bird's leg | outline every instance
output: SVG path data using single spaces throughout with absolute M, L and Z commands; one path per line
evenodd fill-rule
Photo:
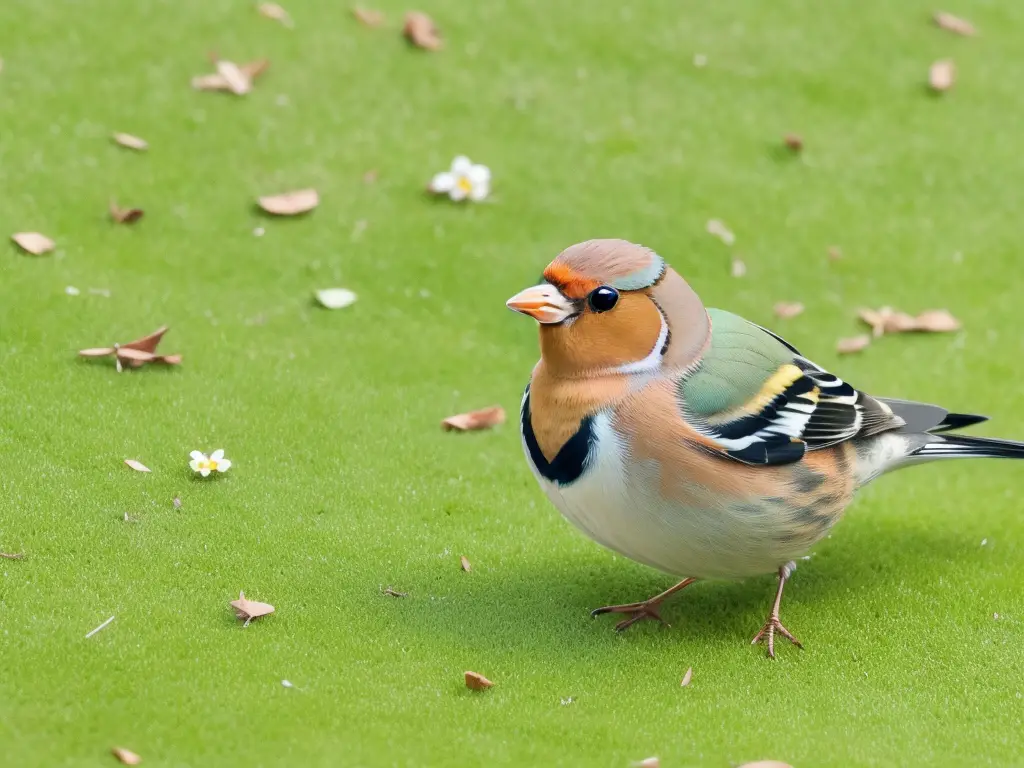
M 665 591 L 645 601 L 627 604 L 602 607 L 591 611 L 592 617 L 607 613 L 621 613 L 626 614 L 630 616 L 616 624 L 615 630 L 621 632 L 636 622 L 646 619 L 653 619 L 667 625 L 659 613 L 660 605 L 665 599 L 696 581 L 696 578 L 688 577 Z
M 778 574 L 778 588 L 771 612 L 762 628 L 752 640 L 751 644 L 755 644 L 765 638 L 767 641 L 768 657 L 775 659 L 774 646 L 774 638 L 776 631 L 789 640 L 800 649 L 804 647 L 782 624 L 779 617 L 780 606 L 784 585 L 797 565 L 793 561 L 779 568 Z

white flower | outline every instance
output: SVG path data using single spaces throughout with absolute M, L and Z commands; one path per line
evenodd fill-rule
M 447 194 L 452 201 L 462 201 L 468 199 L 475 202 L 482 201 L 489 195 L 491 174 L 489 168 L 483 165 L 472 163 L 468 157 L 458 156 L 453 160 L 449 171 L 440 173 L 434 176 L 429 185 L 428 189 L 434 194 Z
M 225 472 L 231 467 L 232 462 L 224 457 L 224 450 L 218 449 L 212 453 L 209 457 L 199 451 L 192 451 L 190 465 L 191 469 L 203 477 L 207 477 L 213 472 Z

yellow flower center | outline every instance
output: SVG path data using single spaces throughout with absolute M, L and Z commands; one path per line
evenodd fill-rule
M 472 191 L 472 184 L 467 177 L 463 176 L 458 178 L 456 185 L 459 189 L 467 194 Z
M 210 459 L 206 464 L 207 468 L 208 468 L 212 471 L 216 471 L 218 464 L 216 460 Z

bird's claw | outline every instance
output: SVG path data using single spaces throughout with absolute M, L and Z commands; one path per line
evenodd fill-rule
M 777 616 L 769 616 L 762 628 L 755 636 L 751 642 L 752 645 L 766 639 L 768 655 L 771 659 L 775 659 L 774 642 L 775 633 L 777 632 L 799 648 L 803 649 L 802 643 L 791 633 L 783 626 L 780 620 Z
M 619 613 L 628 614 L 629 617 L 615 624 L 615 631 L 621 632 L 639 621 L 648 619 L 655 620 L 666 626 L 669 626 L 660 615 L 660 602 L 645 601 L 643 602 L 597 608 L 590 613 L 592 618 L 607 613 Z

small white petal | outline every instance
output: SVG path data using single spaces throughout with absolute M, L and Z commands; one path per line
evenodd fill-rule
M 217 462 L 217 472 L 224 472 L 228 470 L 232 466 L 232 462 L 227 459 L 223 459 Z
M 208 466 L 204 466 L 199 470 L 201 477 L 206 477 L 210 475 L 211 471 Z
M 478 202 L 484 200 L 489 194 L 490 189 L 488 182 L 482 182 L 474 185 L 469 194 L 470 201 Z
M 463 187 L 456 185 L 448 193 L 451 200 L 456 201 L 461 201 L 466 199 L 468 193 Z
M 191 458 L 196 461 L 204 461 L 208 458 L 205 454 L 199 451 L 193 451 L 189 454 Z
M 466 173 L 467 178 L 475 185 L 478 184 L 488 184 L 491 178 L 491 172 L 488 167 L 480 164 L 472 166 Z
M 195 472 L 200 472 L 200 461 L 193 458 L 189 465 L 191 469 Z
M 462 176 L 468 174 L 473 165 L 471 161 L 468 157 L 460 155 L 454 158 L 451 165 L 451 173 Z
M 334 288 L 330 289 L 324 289 L 316 291 L 315 295 L 318 302 L 327 309 L 340 309 L 351 305 L 357 300 L 357 296 L 352 290 L 341 288 Z
M 217 449 L 210 455 L 210 459 L 216 461 L 220 461 L 224 456 L 224 449 Z
M 429 184 L 429 188 L 432 192 L 441 193 L 449 192 L 456 184 L 456 179 L 455 175 L 449 172 L 443 172 L 435 175 Z

